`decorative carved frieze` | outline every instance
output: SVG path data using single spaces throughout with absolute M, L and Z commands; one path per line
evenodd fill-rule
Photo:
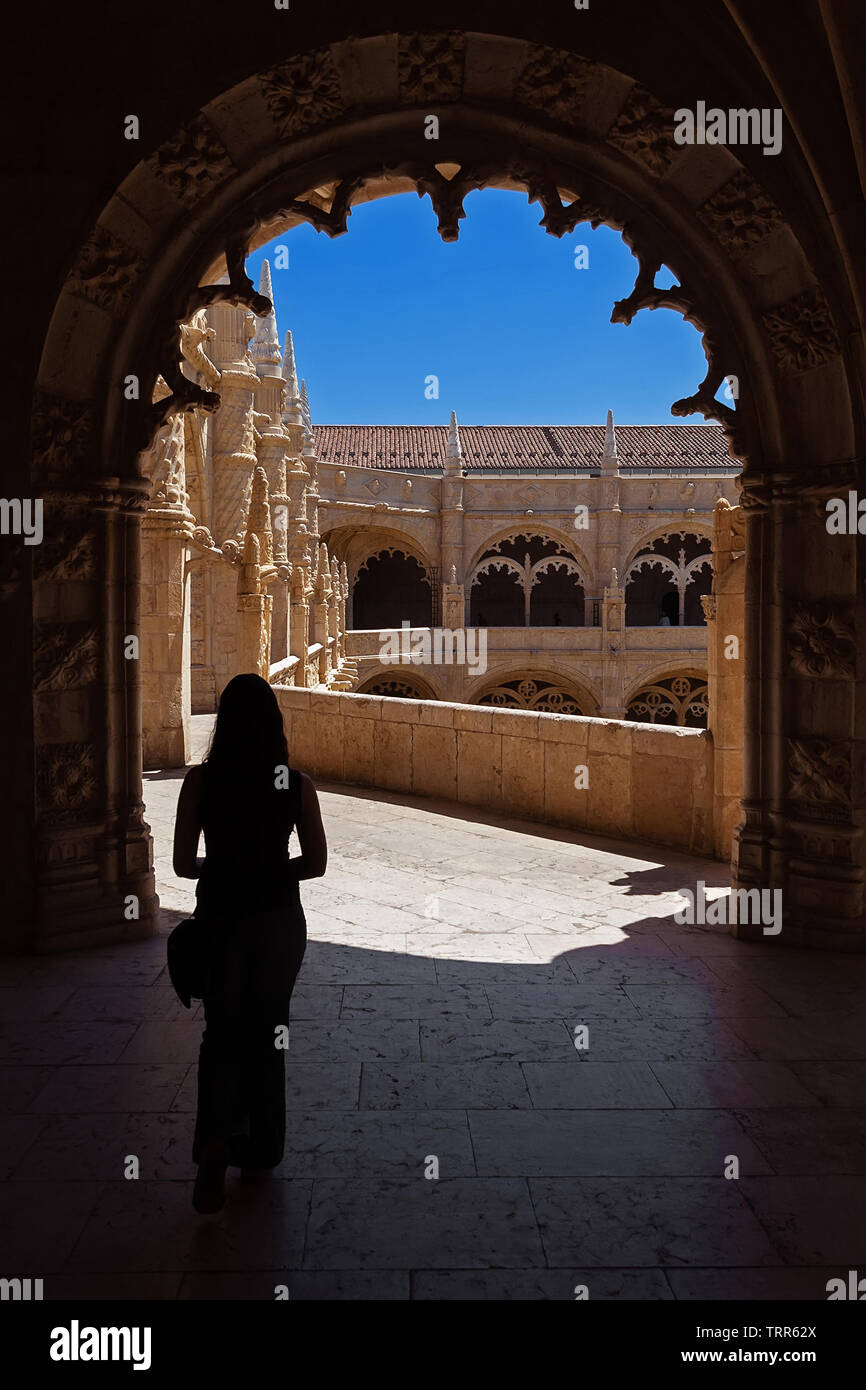
M 789 738 L 787 742 L 789 796 L 807 811 L 821 818 L 827 818 L 842 810 L 850 810 L 852 799 L 852 770 L 851 745 L 849 741 L 833 741 L 813 738 L 801 739 Z
M 259 75 L 258 81 L 272 116 L 283 135 L 295 135 L 314 126 L 327 124 L 339 118 L 345 109 L 339 77 L 329 49 L 322 49 L 301 54 Z
M 595 64 L 571 52 L 540 46 L 534 48 L 516 84 L 514 97 L 517 102 L 541 112 L 553 119 L 571 125 L 576 124 L 583 105 L 588 84 L 596 69 Z
M 855 657 L 854 629 L 850 614 L 838 609 L 834 610 L 828 604 L 819 602 L 814 604 L 798 603 L 794 608 L 788 627 L 788 644 L 790 660 L 795 671 L 807 676 L 829 676 L 837 678 L 853 677 Z
M 74 742 L 61 744 L 42 744 L 37 747 L 36 788 L 39 817 L 45 823 L 59 824 L 74 821 L 88 807 L 96 803 L 98 791 L 95 747 L 92 743 Z
M 815 287 L 790 299 L 762 317 L 781 373 L 791 375 L 806 371 L 824 364 L 840 353 L 840 341 L 825 296 L 819 287 Z
M 72 293 L 82 296 L 105 310 L 117 313 L 125 309 L 142 266 L 142 256 L 126 246 L 104 226 L 98 225 L 82 248 L 70 274 L 68 285 Z
M 783 223 L 782 215 L 773 203 L 745 170 L 741 170 L 719 188 L 697 211 L 697 216 L 734 258 L 738 258 Z
M 409 105 L 420 105 L 430 102 L 451 102 L 460 100 L 464 77 L 465 36 L 460 30 L 436 33 L 418 33 L 399 36 L 398 56 L 399 92 L 401 103 Z
M 673 112 L 659 103 L 646 89 L 636 84 L 631 90 L 626 105 L 607 136 L 608 141 L 642 164 L 657 176 L 665 175 L 676 149 L 673 140 L 674 121 Z
M 152 166 L 157 176 L 181 202 L 189 206 L 194 205 L 234 172 L 234 167 L 227 151 L 213 128 L 200 114 L 179 131 L 174 137 L 159 148 L 152 160 Z
M 38 477 L 66 472 L 85 460 L 94 447 L 94 415 L 92 406 L 39 391 L 34 400 L 32 439 L 34 469 Z
M 90 684 L 98 678 L 98 634 L 96 629 L 79 624 L 42 623 L 37 625 L 34 647 L 34 690 L 39 692 L 68 690 Z

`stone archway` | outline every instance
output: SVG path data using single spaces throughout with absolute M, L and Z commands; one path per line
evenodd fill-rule
M 837 662 L 819 672 L 788 667 L 786 604 L 827 605 L 847 631 L 863 611 L 855 537 L 829 537 L 822 523 L 824 500 L 855 484 L 863 404 L 848 386 L 857 374 L 847 345 L 855 321 L 839 244 L 833 276 L 817 272 L 791 224 L 752 171 L 724 147 L 676 147 L 670 109 L 641 85 L 596 59 L 514 38 L 450 33 L 381 36 L 319 48 L 246 80 L 195 115 L 124 181 L 78 254 L 58 301 L 42 357 L 33 417 L 34 481 L 52 517 L 51 538 L 35 559 L 33 580 L 36 900 L 31 942 L 46 949 L 150 931 L 155 907 L 149 840 L 141 798 L 141 678 L 123 653 L 123 636 L 140 631 L 140 520 L 150 486 L 138 463 L 156 428 L 178 410 L 215 408 L 217 400 L 180 372 L 179 329 L 202 305 L 227 300 L 263 313 L 269 306 L 245 276 L 246 253 L 302 219 L 333 235 L 344 231 L 352 202 L 414 188 L 431 196 L 444 238 L 456 238 L 466 192 L 487 186 L 523 189 L 540 204 L 544 229 L 560 236 L 585 221 L 618 227 L 639 261 L 634 289 L 614 306 L 614 320 L 627 324 L 641 308 L 674 307 L 704 331 L 708 362 L 705 381 L 671 407 L 678 416 L 698 411 L 723 423 L 745 465 L 742 502 L 747 515 L 745 793 L 733 860 L 737 884 L 785 886 L 789 927 L 784 940 L 847 946 L 863 944 L 865 864 L 858 820 L 862 806 L 861 689 Z M 422 137 L 430 105 L 449 112 L 433 158 Z M 714 399 L 727 374 L 740 382 L 736 413 Z M 74 649 L 57 658 L 56 629 L 63 622 L 74 632 Z M 662 291 L 653 282 L 662 263 L 673 268 L 679 284 Z M 775 274 L 766 276 L 761 259 L 772 239 Z M 818 684 L 829 679 L 838 699 L 816 699 Z M 168 382 L 169 395 L 152 404 L 158 373 Z M 128 898 L 137 901 L 138 917 L 123 917 Z

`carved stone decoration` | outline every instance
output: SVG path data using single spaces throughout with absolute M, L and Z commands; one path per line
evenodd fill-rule
M 791 375 L 806 371 L 826 363 L 840 352 L 840 341 L 826 298 L 817 286 L 790 299 L 775 309 L 763 315 L 763 321 L 775 356 L 782 374 Z
M 848 614 L 833 610 L 825 603 L 808 604 L 800 603 L 795 606 L 788 628 L 789 652 L 793 668 L 803 675 L 815 677 L 826 675 L 842 679 L 854 676 L 855 656 L 854 627 Z
M 516 84 L 514 98 L 519 103 L 539 111 L 553 119 L 571 125 L 577 124 L 589 82 L 597 68 L 595 64 L 572 53 L 547 47 L 539 46 L 534 48 Z
M 740 170 L 710 197 L 697 211 L 697 216 L 735 259 L 743 254 L 783 223 L 783 215 L 745 170 Z
M 32 441 L 34 467 L 38 477 L 63 473 L 81 463 L 92 449 L 94 442 L 94 413 L 90 406 L 39 391 L 34 402 Z
M 699 596 L 706 622 L 715 621 L 717 614 L 717 599 L 715 595 L 707 594 Z
M 42 744 L 37 747 L 36 788 L 39 817 L 43 823 L 54 824 L 77 822 L 87 807 L 96 804 L 98 788 L 95 747 L 92 743 L 76 742 L 61 744 Z
M 190 322 L 180 324 L 180 351 L 185 361 L 200 374 L 209 387 L 215 388 L 221 379 L 221 373 L 207 355 L 203 345 L 213 340 L 216 335 L 215 330 L 207 326 L 205 310 L 201 309 L 195 312 Z
M 400 36 L 398 51 L 399 96 L 402 104 L 420 105 L 430 102 L 459 101 L 462 92 L 464 73 L 465 35 L 458 30 L 436 33 L 418 33 Z
M 791 739 L 787 739 L 789 792 L 792 799 L 815 811 L 819 815 L 850 808 L 852 800 L 852 777 L 851 746 L 848 741 L 833 741 L 818 739 Z
M 674 121 L 673 112 L 663 106 L 644 88 L 636 84 L 631 90 L 625 107 L 607 136 L 609 142 L 642 164 L 658 177 L 665 174 L 676 150 L 673 139 Z
M 63 519 L 55 518 L 51 530 L 51 540 L 36 548 L 34 567 L 37 579 L 43 583 L 93 579 L 96 574 L 96 536 L 92 530 L 80 530 L 80 519 L 76 523 L 70 518 Z
M 174 138 L 159 148 L 153 158 L 152 166 L 157 176 L 182 203 L 191 207 L 234 172 L 234 165 L 216 132 L 203 116 L 199 115 L 180 130 Z
M 83 297 L 109 311 L 118 312 L 125 309 L 142 266 L 142 259 L 139 253 L 127 247 L 104 226 L 98 225 L 82 248 L 71 271 L 68 284 L 72 293 Z
M 283 135 L 291 136 L 315 126 L 327 124 L 339 118 L 344 110 L 340 80 L 329 50 L 323 49 L 301 54 L 259 75 L 259 84 L 274 120 Z
M 98 672 L 98 635 L 96 629 L 52 623 L 37 625 L 34 649 L 34 692 L 69 690 L 89 684 L 96 680 Z

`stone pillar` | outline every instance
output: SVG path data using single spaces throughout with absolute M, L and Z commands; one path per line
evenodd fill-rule
M 856 632 L 863 647 L 866 636 L 862 542 L 855 533 L 830 534 L 826 501 L 845 496 L 855 477 L 854 467 L 845 464 L 821 471 L 807 491 L 800 476 L 746 474 L 741 499 L 746 518 L 744 769 L 743 819 L 734 836 L 732 875 L 735 888 L 780 889 L 784 919 L 780 936 L 765 937 L 760 923 L 735 924 L 734 934 L 782 944 L 857 950 L 866 948 L 864 812 L 864 690 L 855 677 Z
M 306 685 L 306 679 L 309 637 L 309 614 L 307 573 L 303 565 L 297 564 L 293 567 L 290 585 L 290 610 L 289 633 L 290 654 L 297 658 L 293 683 L 300 686 Z
M 190 750 L 190 624 L 188 548 L 193 519 L 168 507 L 162 510 L 150 508 L 144 518 L 142 542 L 142 611 L 141 656 L 143 743 L 143 764 L 145 769 L 180 767 L 188 761 Z
M 141 662 L 127 657 L 129 635 L 141 638 L 140 611 L 141 514 L 147 504 L 148 482 L 139 479 L 82 485 L 81 491 L 44 489 L 45 539 L 34 558 L 36 842 L 35 916 L 30 948 L 37 951 L 62 950 L 149 935 L 154 929 L 157 909 L 149 828 L 144 821 L 141 772 Z
M 602 606 L 602 698 L 599 715 L 622 720 L 625 716 L 625 706 L 622 677 L 626 635 L 624 620 L 625 604 L 625 591 L 619 584 L 618 574 L 615 566 L 611 571 L 611 583 L 605 587 Z
M 457 582 L 457 573 L 456 566 L 452 565 L 450 572 L 450 581 L 442 584 L 442 626 L 448 630 L 455 631 L 464 627 L 467 622 L 465 590 L 463 584 Z
M 732 507 L 721 498 L 714 509 L 713 564 L 712 592 L 701 599 L 707 623 L 708 693 L 708 727 L 713 739 L 714 755 L 714 846 L 717 857 L 727 860 L 731 858 L 733 833 L 741 818 L 740 799 L 743 793 L 743 713 L 745 542 L 744 519 L 741 507 Z

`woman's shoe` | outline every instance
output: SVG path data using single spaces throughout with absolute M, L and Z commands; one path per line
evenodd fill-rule
M 195 1210 L 202 1214 L 213 1214 L 221 1210 L 225 1203 L 225 1179 L 227 1163 L 227 1149 L 223 1143 L 207 1151 L 199 1164 L 192 1199 Z

